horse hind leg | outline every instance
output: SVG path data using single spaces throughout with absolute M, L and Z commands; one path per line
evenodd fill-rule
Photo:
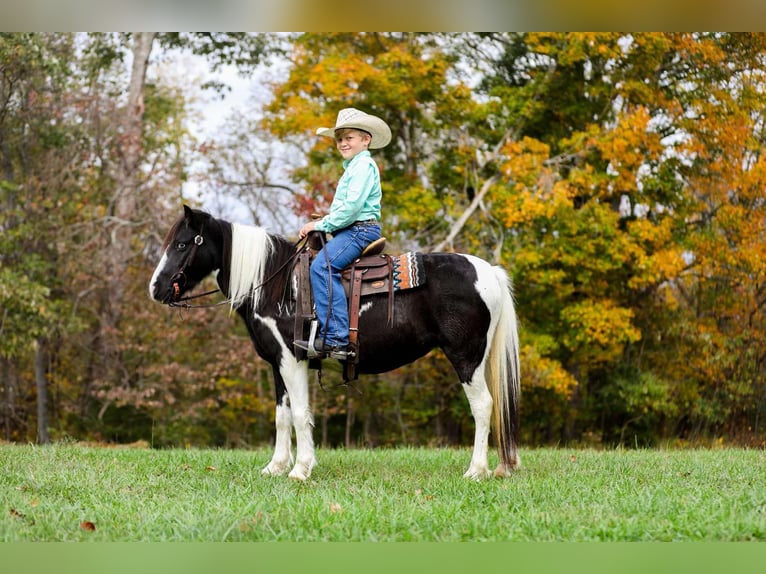
M 488 389 L 484 375 L 484 368 L 483 363 L 475 370 L 471 381 L 462 385 L 468 400 L 475 425 L 475 432 L 474 445 L 470 465 L 468 469 L 463 476 L 470 479 L 477 480 L 488 478 L 492 476 L 488 464 L 488 444 L 492 413 L 493 400 Z

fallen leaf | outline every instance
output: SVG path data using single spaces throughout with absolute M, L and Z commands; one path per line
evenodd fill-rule
M 214 472 L 218 470 L 216 467 L 212 466 L 207 466 L 205 469 L 205 470 L 210 472 Z
M 10 516 L 23 519 L 26 518 L 25 514 L 16 510 L 12 508 L 11 508 L 9 512 Z
M 343 510 L 341 505 L 337 503 L 329 503 L 329 508 L 332 513 L 341 513 Z
M 80 523 L 80 528 L 87 531 L 95 531 L 96 527 L 94 523 L 90 521 L 84 521 Z
M 571 462 L 576 462 L 576 460 L 577 460 L 575 455 L 570 455 L 570 457 L 569 458 Z

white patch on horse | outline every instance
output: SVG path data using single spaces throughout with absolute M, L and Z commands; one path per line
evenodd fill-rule
M 284 381 L 289 399 L 289 407 L 296 436 L 296 452 L 295 465 L 288 475 L 291 478 L 303 481 L 309 478 L 312 470 L 316 463 L 313 439 L 313 431 L 314 421 L 309 402 L 308 381 L 308 361 L 297 361 L 292 351 L 288 349 L 278 329 L 276 322 L 273 318 L 255 314 L 254 318 L 268 328 L 272 335 L 279 344 L 282 351 L 279 371 Z M 277 466 L 285 460 L 285 450 L 289 455 L 291 448 L 289 429 L 285 429 L 278 418 L 277 423 L 277 438 L 274 455 L 271 462 L 262 472 L 268 475 L 267 469 Z
M 284 405 L 276 405 L 275 419 L 276 433 L 274 453 L 271 460 L 266 467 L 262 469 L 261 474 L 279 476 L 288 472 L 293 463 L 293 458 L 291 448 L 292 426 L 292 415 L 287 394 L 284 398 Z
M 154 292 L 156 283 L 160 274 L 163 270 L 168 260 L 167 251 L 163 254 L 153 274 L 149 284 L 149 294 L 151 299 L 155 298 Z
M 469 255 L 463 255 L 476 269 L 477 279 L 474 286 L 490 313 L 490 323 L 487 333 L 487 344 L 482 361 L 469 382 L 464 387 L 476 423 L 476 433 L 471 464 L 464 476 L 475 479 L 482 478 L 489 473 L 487 463 L 488 435 L 491 424 L 493 396 L 498 403 L 498 420 L 494 421 L 497 427 L 504 427 L 510 414 L 508 409 L 509 393 L 513 396 L 519 396 L 519 363 L 516 313 L 513 305 L 510 279 L 505 271 L 479 258 Z M 511 469 L 501 462 L 494 473 L 499 476 L 507 476 Z M 518 454 L 513 452 L 511 466 L 516 467 L 520 465 Z M 506 385 L 509 375 L 513 389 L 509 390 Z M 489 360 L 492 355 L 501 359 L 497 361 Z M 492 392 L 488 385 L 492 385 Z
M 477 274 L 477 280 L 474 287 L 486 305 L 492 317 L 493 322 L 498 321 L 495 312 L 502 304 L 502 295 L 493 267 L 487 262 L 475 256 L 465 254 L 463 255 L 474 267 Z M 491 325 L 487 333 L 492 333 L 495 327 Z
M 371 302 L 365 302 L 360 308 L 358 314 L 361 318 L 361 316 L 364 312 L 368 311 L 373 307 L 373 303 Z

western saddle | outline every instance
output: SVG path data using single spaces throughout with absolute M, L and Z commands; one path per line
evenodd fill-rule
M 362 296 L 375 293 L 388 293 L 389 324 L 392 320 L 393 306 L 393 267 L 392 258 L 383 252 L 386 245 L 386 239 L 382 237 L 367 246 L 360 256 L 352 264 L 342 271 L 342 281 L 347 298 L 349 311 L 349 351 L 353 352 L 343 364 L 343 377 L 346 382 L 357 379 L 356 366 L 359 360 L 359 314 Z M 310 349 L 313 349 L 314 340 L 322 335 L 318 331 L 310 280 L 310 263 L 325 243 L 325 236 L 323 232 L 314 231 L 310 233 L 307 242 L 308 248 L 302 250 L 298 256 L 295 271 L 297 286 L 294 336 L 295 340 L 308 340 Z M 296 346 L 295 351 L 296 359 L 301 360 L 308 358 L 310 368 L 321 368 L 321 363 L 316 355 Z

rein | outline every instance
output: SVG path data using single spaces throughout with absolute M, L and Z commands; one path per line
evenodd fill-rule
M 199 234 L 194 237 L 194 244 L 190 252 L 179 271 L 172 278 L 172 282 L 174 294 L 174 300 L 167 304 L 170 307 L 192 309 L 211 308 L 231 303 L 231 299 L 226 299 L 217 303 L 194 305 L 185 302 L 215 294 L 221 290 L 217 289 L 194 295 L 191 295 L 180 298 L 175 298 L 180 291 L 179 278 L 186 282 L 184 271 L 191 263 L 199 246 L 204 243 L 204 239 L 201 234 L 202 229 Z M 269 277 L 253 288 L 253 291 L 262 288 L 270 282 L 290 264 L 294 262 L 297 258 L 308 246 L 307 236 L 295 242 L 295 253 L 290 257 L 273 273 Z M 301 242 L 305 243 L 300 246 Z

